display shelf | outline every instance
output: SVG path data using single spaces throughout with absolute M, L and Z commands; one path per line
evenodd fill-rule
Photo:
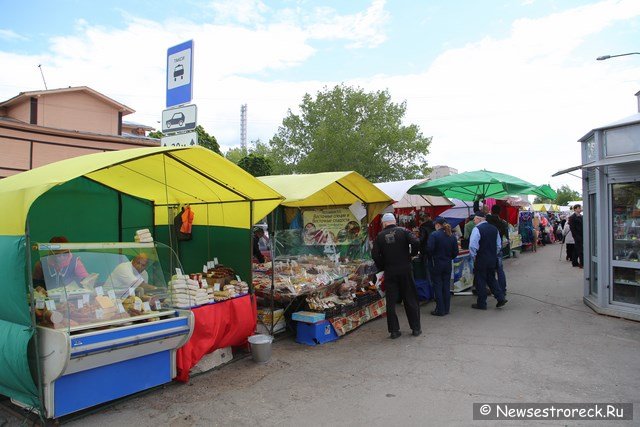
M 640 282 L 624 280 L 625 279 L 614 279 L 614 284 L 626 285 L 635 286 L 640 286 Z
M 132 323 L 160 317 L 167 317 L 175 315 L 175 310 L 171 309 L 169 310 L 157 311 L 132 317 L 119 319 L 112 319 L 94 323 L 75 326 L 68 328 L 71 333 L 93 329 L 97 329 L 114 326 L 128 325 Z

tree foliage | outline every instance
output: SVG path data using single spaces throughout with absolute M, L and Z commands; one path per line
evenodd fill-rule
M 581 196 L 579 192 L 571 189 L 568 185 L 564 185 L 557 189 L 556 190 L 557 196 L 555 200 L 537 197 L 534 199 L 534 203 L 553 203 L 562 206 L 566 205 L 570 201 L 582 200 Z
M 432 138 L 423 136 L 417 125 L 411 124 L 406 126 L 402 124 L 406 111 L 406 103 L 392 103 L 388 90 L 366 93 L 363 89 L 338 85 L 331 89 L 325 88 L 314 97 L 306 93 L 300 105 L 300 115 L 289 110 L 277 132 L 269 142 L 269 150 L 265 155 L 272 160 L 274 173 L 281 174 L 355 170 L 373 182 L 407 179 L 422 177 L 427 166 L 426 157 Z
M 220 150 L 220 147 L 216 139 L 213 135 L 208 134 L 202 126 L 198 125 L 195 130 L 198 136 L 198 145 L 202 146 L 211 150 L 218 154 L 222 154 Z M 162 137 L 167 136 L 160 131 L 157 131 L 149 133 L 148 137 L 159 139 L 164 138 Z
M 207 133 L 201 125 L 198 125 L 195 129 L 198 135 L 198 145 L 202 146 L 211 150 L 218 154 L 222 155 L 219 144 L 214 136 Z
M 249 154 L 247 149 L 240 147 L 236 147 L 238 148 L 232 148 L 228 150 L 225 154 L 225 158 L 230 161 L 236 164 L 238 164 L 240 160 L 247 156 Z
M 256 177 L 263 176 L 272 175 L 272 168 L 270 160 L 263 156 L 252 153 L 244 157 L 238 162 L 238 166 L 251 174 Z

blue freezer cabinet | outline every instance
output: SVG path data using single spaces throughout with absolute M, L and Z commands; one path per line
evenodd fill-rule
M 177 310 L 166 310 L 145 322 L 141 317 L 137 317 L 138 322 L 120 325 L 104 329 L 94 329 L 72 334 L 67 330 L 37 327 L 40 360 L 42 369 L 43 398 L 47 418 L 56 418 L 169 382 L 176 376 L 176 350 L 188 341 L 193 331 L 194 317 L 191 311 Z

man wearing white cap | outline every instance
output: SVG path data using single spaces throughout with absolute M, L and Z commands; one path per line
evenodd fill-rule
M 382 216 L 383 230 L 379 233 L 374 241 L 372 252 L 372 256 L 379 270 L 384 271 L 384 279 L 386 295 L 387 324 L 391 339 L 401 336 L 400 328 L 396 310 L 398 295 L 402 298 L 408 321 L 414 336 L 421 335 L 420 316 L 417 294 L 412 271 L 411 257 L 417 255 L 419 248 L 419 240 L 409 231 L 396 225 L 396 220 L 393 214 L 387 213 Z

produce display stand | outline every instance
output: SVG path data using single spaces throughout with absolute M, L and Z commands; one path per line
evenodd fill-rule
M 64 235 L 72 243 L 109 242 L 130 261 L 133 254 L 128 251 L 152 250 L 133 242 L 136 230 L 148 228 L 156 241 L 172 245 L 173 222 L 168 209 L 189 203 L 196 212 L 192 242 L 181 242 L 179 263 L 168 251 L 152 253 L 166 280 L 176 267 L 202 270 L 202 262 L 210 258 L 207 245 L 221 250 L 247 278 L 250 274 L 251 226 L 275 208 L 282 199 L 280 195 L 222 157 L 202 147 L 153 147 L 100 153 L 63 160 L 0 180 L 0 202 L 13 210 L 0 221 L 0 274 L 3 278 L 3 297 L 0 301 L 0 358 L 5 362 L 0 374 L 0 393 L 48 418 L 56 417 L 170 381 L 175 369 L 172 353 L 193 330 L 193 314 L 188 310 L 175 310 L 161 302 L 161 312 L 108 323 L 95 322 L 100 316 L 94 311 L 94 320 L 86 323 L 89 329 L 77 328 L 70 323 L 68 328 L 45 328 L 38 325 L 39 303 L 31 273 L 38 256 L 31 248 L 39 242 L 48 242 L 51 237 Z M 62 404 L 58 407 L 59 392 L 75 388 L 80 383 L 88 385 L 86 401 L 73 406 Z M 152 358 L 156 367 L 161 366 L 162 375 L 152 375 L 146 367 Z M 59 364 L 54 368 L 49 362 L 55 352 Z M 121 367 L 126 365 L 126 375 L 120 374 Z M 91 305 L 98 295 L 88 297 Z M 130 248 L 117 247 L 123 244 L 133 244 Z M 48 247 L 52 252 L 61 248 Z
M 374 292 L 369 284 L 370 248 L 368 236 L 368 225 L 381 211 L 392 203 L 392 199 L 359 174 L 355 172 L 332 172 L 305 175 L 260 177 L 259 179 L 284 196 L 285 200 L 271 217 L 272 231 L 272 264 L 265 266 L 256 265 L 254 271 L 254 287 L 273 314 L 277 306 L 283 309 L 289 323 L 292 312 L 301 308 L 320 310 L 326 304 L 327 318 L 344 315 L 350 309 L 356 309 L 358 297 L 361 305 L 365 294 Z M 270 331 L 274 330 L 273 316 L 271 316 L 272 325 L 267 325 Z

